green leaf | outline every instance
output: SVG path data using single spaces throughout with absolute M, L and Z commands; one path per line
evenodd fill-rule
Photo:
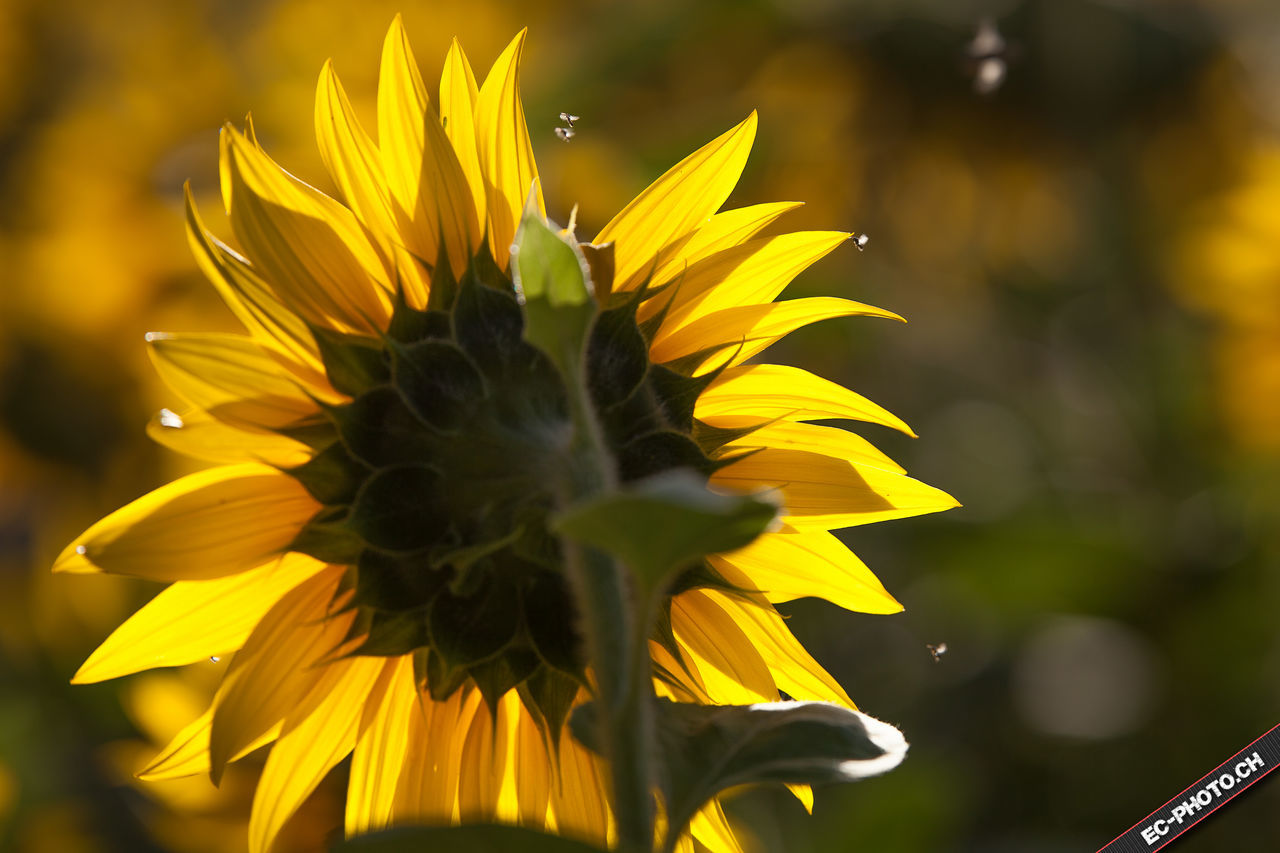
M 533 206 L 527 206 L 512 247 L 512 271 L 517 293 L 522 303 L 525 339 L 546 353 L 566 377 L 576 377 L 585 342 L 595 311 L 588 263 L 572 237 L 564 238 L 554 231 Z
M 451 853 L 509 853 L 514 850 L 523 853 L 603 853 L 600 849 L 582 842 L 521 827 L 502 825 L 471 824 L 462 826 L 436 827 L 413 827 L 399 828 L 356 837 L 340 843 L 334 848 L 335 853 L 422 853 L 426 851 L 447 851 Z
M 887 772 L 902 762 L 909 745 L 896 728 L 860 712 L 827 702 L 784 702 L 737 706 L 709 706 L 674 702 L 655 697 L 654 719 L 658 745 L 657 768 L 660 788 L 673 829 L 680 832 L 704 804 L 727 789 L 741 785 L 765 783 L 810 784 L 853 781 Z M 580 706 L 571 717 L 570 725 L 575 738 L 598 753 L 596 703 Z
M 705 487 L 703 479 L 689 470 L 671 470 L 594 496 L 572 506 L 554 518 L 551 527 L 561 534 L 605 552 L 627 565 L 650 595 L 658 594 L 680 570 L 706 555 L 731 550 L 747 545 L 773 522 L 777 509 L 774 504 L 750 496 L 729 496 L 712 493 Z

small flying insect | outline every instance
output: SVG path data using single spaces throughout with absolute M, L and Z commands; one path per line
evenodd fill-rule
M 571 128 L 555 127 L 554 131 L 557 137 L 561 140 L 566 142 L 575 136 L 575 131 Z
M 574 127 L 574 123 L 581 117 L 569 114 L 565 112 L 559 113 L 559 118 L 566 123 L 570 129 Z
M 941 642 L 936 644 L 926 644 L 926 647 L 930 653 L 935 663 L 939 663 L 941 658 L 947 651 L 947 642 Z
M 857 236 L 855 240 L 855 245 L 859 252 L 862 252 L 868 244 L 870 239 L 868 235 L 864 233 Z
M 1003 83 L 1007 74 L 1011 53 L 1010 47 L 992 20 L 988 18 L 980 21 L 976 33 L 967 46 L 967 53 L 971 63 L 975 92 L 981 95 L 989 95 L 995 92 Z

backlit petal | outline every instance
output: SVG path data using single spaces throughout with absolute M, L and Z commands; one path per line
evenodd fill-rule
M 163 581 L 200 580 L 223 577 L 263 565 L 281 554 L 319 507 L 296 480 L 267 466 L 248 463 L 201 471 L 162 486 L 102 519 L 70 544 L 55 562 L 54 571 L 88 572 L 101 571 Z
M 655 285 L 663 284 L 682 273 L 690 266 L 707 257 L 746 242 L 786 213 L 801 206 L 800 202 L 761 203 L 720 212 L 712 216 L 685 239 L 678 241 L 669 255 L 658 267 L 653 279 Z
M 766 423 L 759 427 L 759 418 L 726 416 L 716 420 L 719 425 L 726 428 L 741 428 L 756 427 L 748 434 L 725 444 L 725 453 L 731 453 L 761 447 L 773 447 L 812 452 L 904 474 L 904 469 L 860 435 L 845 429 L 796 421 L 780 420 Z
M 471 66 L 461 46 L 455 37 L 446 57 L 440 83 L 440 112 L 441 120 L 471 192 L 475 210 L 477 227 L 482 231 L 487 222 L 486 191 L 480 164 L 475 125 L 475 109 L 480 95 Z
M 239 649 L 259 620 L 285 593 L 324 568 L 324 564 L 304 555 L 290 553 L 265 566 L 225 578 L 197 581 L 179 581 L 166 588 L 114 631 L 90 656 L 72 679 L 73 683 L 92 683 L 155 667 L 180 666 Z
M 223 464 L 246 462 L 259 462 L 281 468 L 297 467 L 309 460 L 313 454 L 307 446 L 278 433 L 243 430 L 226 424 L 195 408 L 183 408 L 176 411 L 164 409 L 152 417 L 146 428 L 148 435 L 156 442 L 171 450 L 201 460 Z
M 889 426 L 910 435 L 915 435 L 904 422 L 883 408 L 850 390 L 799 368 L 777 365 L 753 364 L 728 368 L 701 394 L 695 406 L 695 417 L 713 425 L 720 425 L 725 417 L 755 416 L 759 420 L 781 418 L 786 420 L 853 419 Z
M 508 264 L 511 244 L 528 195 L 532 188 L 536 194 L 537 210 L 545 216 L 545 208 L 535 160 L 519 92 L 519 66 L 526 31 L 522 30 L 511 42 L 495 62 L 480 89 L 475 112 L 475 123 L 480 164 L 486 188 L 490 250 L 499 266 L 505 269 Z
M 678 163 L 642 192 L 609 222 L 591 242 L 599 244 L 613 241 L 616 245 L 614 290 L 630 290 L 637 286 L 653 269 L 654 262 L 664 260 L 664 252 L 671 253 L 677 249 L 674 244 L 704 224 L 727 199 L 743 170 L 755 136 L 758 119 L 754 111 L 744 121 Z
M 695 663 L 711 699 L 718 704 L 743 704 L 778 701 L 779 696 L 767 666 L 748 638 L 717 603 L 702 590 L 684 592 L 671 601 L 671 622 L 676 638 Z
M 345 814 L 345 827 L 347 836 L 378 830 L 389 826 L 392 820 L 396 783 L 406 757 L 411 723 L 410 716 L 421 713 L 414 681 L 411 656 L 406 655 L 398 658 L 390 675 L 390 681 L 380 702 L 366 704 L 358 738 L 353 751 Z

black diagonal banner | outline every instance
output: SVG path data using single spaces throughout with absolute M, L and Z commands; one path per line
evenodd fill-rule
M 1149 853 L 1164 847 L 1268 774 L 1280 764 L 1280 725 L 1277 725 L 1171 799 L 1100 850 L 1099 853 Z

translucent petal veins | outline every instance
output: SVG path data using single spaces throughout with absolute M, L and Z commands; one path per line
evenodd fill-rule
M 362 128 L 330 63 L 319 72 L 313 116 L 321 157 L 342 201 L 308 187 L 269 158 L 252 131 L 223 128 L 219 183 L 238 251 L 209 233 L 187 191 L 186 233 L 197 263 L 245 328 L 245 335 L 153 335 L 150 356 L 176 398 L 146 428 L 160 444 L 217 466 L 163 486 L 104 518 L 66 547 L 56 571 L 120 573 L 172 583 L 103 642 L 75 676 L 77 683 L 230 655 L 210 710 L 183 729 L 141 775 L 157 780 L 204 772 L 219 780 L 228 762 L 273 743 L 250 820 L 250 849 L 267 851 L 291 814 L 331 768 L 352 755 L 345 828 L 352 835 L 399 823 L 493 819 L 547 828 L 606 847 L 615 837 L 601 760 L 562 732 L 572 708 L 590 699 L 592 683 L 552 516 L 560 506 L 574 426 L 561 367 L 531 342 L 510 271 L 509 251 L 532 188 L 531 227 L 570 241 L 574 235 L 548 222 L 518 87 L 523 31 L 505 49 L 480 85 L 457 42 L 448 51 L 438 89 L 427 89 L 398 17 L 387 34 L 380 66 L 376 139 Z M 621 484 L 683 468 L 718 491 L 780 495 L 785 525 L 738 550 L 709 556 L 676 577 L 649 642 L 656 693 L 693 703 L 747 703 L 787 696 L 851 704 L 841 689 L 793 638 L 771 603 L 812 595 L 864 612 L 891 613 L 900 605 L 829 529 L 948 508 L 954 499 L 913 479 L 861 436 L 810 420 L 849 419 L 912 431 L 880 405 L 798 368 L 743 362 L 793 330 L 834 316 L 897 316 L 861 303 L 826 297 L 773 302 L 796 275 L 850 237 L 841 231 L 763 235 L 795 202 L 719 211 L 741 173 L 757 129 L 755 113 L 659 177 L 575 255 L 591 273 L 582 307 L 587 391 Z M 740 849 L 717 802 L 701 811 L 673 849 Z

